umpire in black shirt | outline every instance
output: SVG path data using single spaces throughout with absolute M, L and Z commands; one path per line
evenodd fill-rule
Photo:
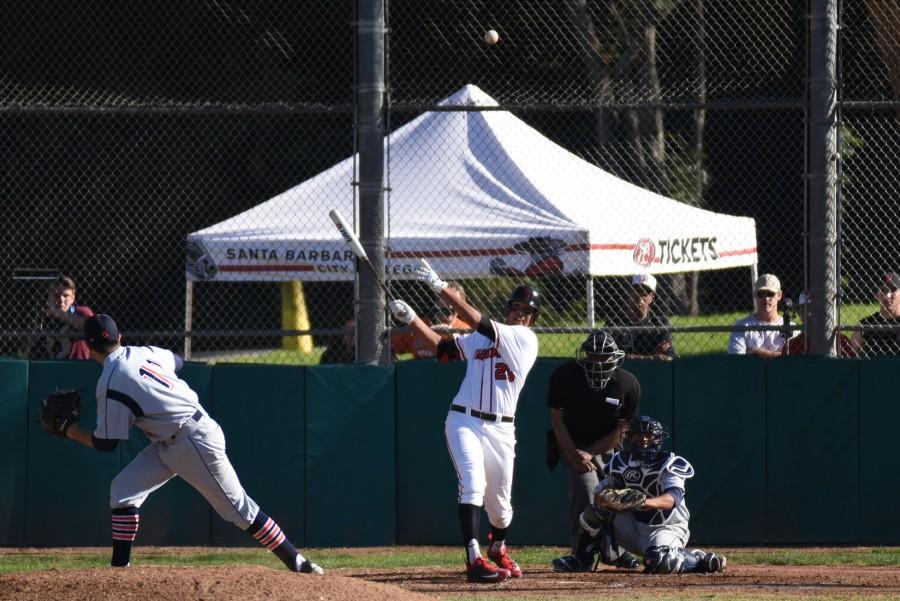
M 620 446 L 630 421 L 638 415 L 641 390 L 635 375 L 620 367 L 625 353 L 619 350 L 612 336 L 604 330 L 592 331 L 576 352 L 576 358 L 561 365 L 551 376 L 547 402 L 560 457 L 564 460 L 569 482 L 571 542 L 574 550 L 580 528 L 579 516 L 592 501 L 594 489 L 604 476 L 603 472 L 613 451 Z

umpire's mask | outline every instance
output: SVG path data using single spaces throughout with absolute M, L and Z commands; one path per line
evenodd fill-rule
M 614 372 L 623 362 L 625 353 L 618 348 L 612 336 L 603 330 L 595 330 L 589 335 L 576 352 L 576 361 L 583 367 L 589 386 L 593 389 L 601 389 L 605 387 Z

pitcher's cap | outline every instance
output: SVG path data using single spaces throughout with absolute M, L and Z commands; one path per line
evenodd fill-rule
M 754 285 L 754 292 L 761 291 L 769 291 L 776 294 L 781 291 L 781 287 L 779 279 L 775 275 L 769 274 L 764 274 L 758 277 Z
M 632 281 L 632 286 L 642 286 L 646 288 L 655 293 L 657 286 L 657 280 L 653 275 L 649 274 L 638 274 L 633 276 Z
M 89 318 L 85 321 L 84 328 L 85 338 L 90 346 L 98 346 L 110 341 L 114 341 L 118 338 L 119 332 L 116 324 L 111 316 L 104 314 L 98 314 Z

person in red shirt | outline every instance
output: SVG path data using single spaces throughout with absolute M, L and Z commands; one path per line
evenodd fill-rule
M 85 321 L 95 314 L 89 306 L 76 304 L 76 285 L 73 279 L 67 276 L 61 276 L 49 285 L 47 303 L 36 319 L 32 328 L 41 332 L 37 340 L 32 335 L 27 338 L 22 354 L 26 359 L 59 359 L 90 360 L 90 353 L 83 333 Z
M 458 317 L 456 310 L 448 303 L 437 297 L 429 315 L 429 321 L 432 329 L 440 333 L 443 339 L 451 339 L 454 332 L 461 333 L 472 331 L 470 327 Z M 422 340 L 411 332 L 405 332 L 393 335 L 391 341 L 392 352 L 396 356 L 404 354 L 412 354 L 412 359 L 436 359 L 436 352 L 428 348 Z M 458 291 L 463 300 L 466 300 L 464 288 L 457 282 L 450 282 L 447 286 Z M 447 357 L 437 357 L 441 361 L 447 361 Z
M 789 339 L 782 349 L 782 355 L 799 355 L 809 353 L 809 343 L 806 332 L 807 327 L 804 327 L 801 333 Z M 797 306 L 797 315 L 808 325 L 811 313 L 810 310 L 809 295 L 805 293 L 801 293 L 798 299 Z M 840 357 L 845 358 L 852 358 L 856 357 L 856 350 L 848 337 L 843 334 L 839 334 L 840 353 Z

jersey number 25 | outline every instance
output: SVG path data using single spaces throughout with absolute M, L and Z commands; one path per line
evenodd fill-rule
M 509 368 L 507 364 L 501 362 L 495 364 L 494 369 L 494 376 L 496 380 L 502 380 L 512 382 L 515 380 L 515 375 Z

